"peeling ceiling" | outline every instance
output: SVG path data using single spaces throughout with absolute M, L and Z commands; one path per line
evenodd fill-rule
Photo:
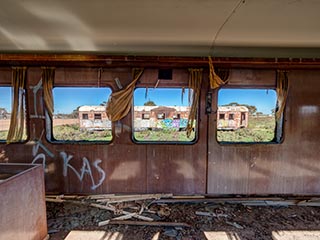
M 27 0 L 1 0 L 0 17 L 0 52 L 57 52 L 71 53 L 90 52 L 99 54 L 144 55 L 195 56 L 266 57 L 320 57 L 320 0 L 184 0 L 90 0 Z

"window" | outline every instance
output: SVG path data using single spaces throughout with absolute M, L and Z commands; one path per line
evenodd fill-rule
M 82 114 L 82 119 L 89 119 L 88 116 L 88 114 Z
M 7 139 L 8 134 L 10 125 L 11 118 L 12 102 L 12 87 L 0 87 L 0 141 L 6 141 Z M 25 125 L 24 129 L 23 138 L 21 139 L 25 140 L 27 139 L 26 126 L 26 122 L 24 122 Z
M 174 121 L 176 119 L 180 119 L 180 114 L 174 114 L 173 117 Z
M 189 143 L 194 142 L 196 135 L 196 122 L 195 120 L 194 130 L 189 138 L 187 137 L 186 132 L 187 122 L 190 110 L 188 99 L 189 93 L 189 89 L 173 88 L 159 88 L 153 89 L 137 88 L 134 93 L 133 133 L 133 137 L 136 142 L 159 143 L 159 142 Z
M 276 122 L 275 118 L 276 100 L 277 98 L 276 91 L 272 89 L 220 89 L 218 93 L 217 132 L 217 142 L 245 143 L 276 142 Z
M 101 114 L 94 114 L 94 119 L 97 120 L 101 120 L 102 119 Z
M 54 112 L 52 126 L 52 130 L 53 140 L 58 141 L 87 142 L 98 141 L 98 142 L 105 141 L 111 141 L 112 137 L 111 122 L 108 118 L 106 112 L 106 103 L 111 93 L 111 89 L 106 87 L 98 88 L 94 87 L 90 88 L 74 87 L 56 87 L 53 89 L 54 107 Z
M 149 120 L 150 118 L 150 114 L 146 113 L 143 113 L 142 115 L 142 119 L 145 120 Z
M 165 119 L 165 114 L 164 113 L 161 113 L 157 114 L 157 119 Z
M 225 118 L 225 114 L 219 114 L 219 120 L 224 120 Z

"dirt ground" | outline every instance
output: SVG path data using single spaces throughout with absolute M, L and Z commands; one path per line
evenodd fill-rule
M 179 240 L 204 239 L 211 239 L 248 240 L 255 239 L 264 240 L 279 239 L 272 236 L 279 231 L 316 230 L 320 230 L 320 207 L 298 206 L 287 206 L 282 204 L 274 206 L 249 206 L 241 204 L 219 203 L 206 202 L 198 203 L 152 203 L 148 205 L 149 213 L 143 215 L 152 217 L 154 221 L 165 222 L 183 223 L 189 225 L 180 227 L 168 226 L 149 226 L 109 225 L 98 227 L 98 222 L 116 217 L 113 212 L 96 208 L 66 203 L 54 203 L 48 202 L 47 207 L 48 229 L 51 240 L 56 240 L 65 239 L 71 230 L 103 230 L 113 234 L 117 234 L 115 239 L 119 240 L 126 239 L 175 239 Z M 211 233 L 223 232 L 226 238 L 216 238 Z

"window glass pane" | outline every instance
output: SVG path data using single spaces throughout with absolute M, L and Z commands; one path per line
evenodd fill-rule
M 55 87 L 53 90 L 54 105 L 53 128 L 53 139 L 61 141 L 112 141 L 111 121 L 108 118 L 106 112 L 106 103 L 111 93 L 111 88 L 93 88 L 71 87 Z
M 12 104 L 12 87 L 0 87 L 0 141 L 6 141 L 9 130 L 11 118 Z M 24 130 L 22 138 L 22 140 L 26 140 L 27 138 L 26 123 L 26 113 L 24 113 Z M 25 98 L 25 93 L 23 93 L 23 97 Z M 24 98 L 23 103 L 25 103 L 25 99 Z
M 187 120 L 189 115 L 190 110 L 188 98 L 189 94 L 189 89 L 184 90 L 180 88 L 159 88 L 153 89 L 139 88 L 134 91 L 134 108 L 133 131 L 133 136 L 136 141 L 147 142 L 191 142 L 195 140 L 195 134 L 196 124 L 194 125 L 194 129 L 189 139 L 186 135 Z
M 275 118 L 276 100 L 277 98 L 275 90 L 271 89 L 221 89 L 218 93 L 217 131 L 217 138 L 218 142 L 270 142 L 275 141 L 275 131 L 276 123 Z
M 11 113 L 12 105 L 12 95 L 11 87 L 0 87 L 0 139 L 1 141 L 5 141 L 7 138 L 8 133 L 10 124 Z

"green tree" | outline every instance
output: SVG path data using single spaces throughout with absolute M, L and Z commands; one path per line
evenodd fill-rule
M 73 111 L 70 115 L 71 118 L 78 118 L 79 114 L 79 108 L 82 106 L 78 106 L 77 108 L 73 110 Z
M 150 100 L 146 102 L 145 101 L 144 106 L 156 106 L 156 105 L 154 101 L 150 101 Z
M 249 105 L 245 104 L 242 105 L 246 107 L 247 107 L 249 111 L 249 112 L 250 115 L 254 115 L 257 111 L 257 110 L 256 106 Z
M 275 108 L 271 109 L 271 114 L 274 115 L 275 113 Z
M 100 103 L 100 106 L 106 106 L 107 105 L 107 101 L 102 101 L 104 102 Z

